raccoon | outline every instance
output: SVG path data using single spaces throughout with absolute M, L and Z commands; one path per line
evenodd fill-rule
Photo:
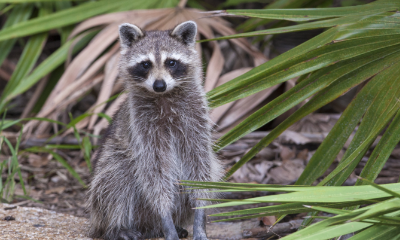
M 206 216 L 203 209 L 192 210 L 205 205 L 204 201 L 198 201 L 197 198 L 215 198 L 214 193 L 197 190 L 186 189 L 178 184 L 179 180 L 210 181 L 219 181 L 222 176 L 222 167 L 212 149 L 211 127 L 205 95 L 202 85 L 203 78 L 201 60 L 195 49 L 197 26 L 192 20 L 177 25 L 174 29 L 165 31 L 144 31 L 134 25 L 127 23 L 120 25 L 119 30 L 121 49 L 121 56 L 119 66 L 119 75 L 124 81 L 128 96 L 126 102 L 122 103 L 104 137 L 103 142 L 93 162 L 94 172 L 88 193 L 88 207 L 90 214 L 90 236 L 95 238 L 114 239 L 138 239 L 164 236 L 167 239 L 178 239 L 188 233 L 181 227 L 194 220 L 193 235 L 194 239 L 207 239 L 205 225 Z

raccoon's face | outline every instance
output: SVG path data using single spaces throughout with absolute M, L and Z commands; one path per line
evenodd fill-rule
M 198 55 L 194 48 L 197 29 L 197 25 L 192 21 L 188 21 L 181 24 L 169 31 L 156 31 L 144 32 L 136 26 L 126 23 L 121 25 L 119 31 L 120 35 L 121 49 L 120 71 L 125 80 L 128 87 L 144 88 L 150 92 L 158 94 L 166 93 L 186 82 L 201 78 L 198 71 L 200 63 Z

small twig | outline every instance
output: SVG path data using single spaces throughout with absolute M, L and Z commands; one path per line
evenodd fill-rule
M 273 226 L 258 227 L 256 228 L 243 230 L 242 234 L 244 238 L 254 238 L 267 237 L 276 236 L 274 235 L 280 236 L 280 234 L 290 233 L 294 231 L 299 228 L 303 220 L 294 220 L 292 221 L 283 223 L 279 223 Z
M 11 204 L 10 203 L 11 207 L 24 205 L 30 202 L 31 202 L 31 200 L 28 200 L 24 201 L 16 203 Z
M 55 137 L 49 140 L 47 138 L 43 139 L 33 138 L 26 139 L 21 145 L 22 148 L 27 148 L 37 146 L 43 146 L 46 144 L 63 144 L 74 145 L 78 145 L 81 143 L 74 137 Z

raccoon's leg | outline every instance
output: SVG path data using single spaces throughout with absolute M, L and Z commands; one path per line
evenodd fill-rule
M 204 209 L 196 209 L 195 212 L 193 228 L 193 240 L 205 240 L 207 239 L 206 230 L 206 217 Z
M 172 216 L 171 214 L 167 214 L 166 216 L 161 217 L 162 225 L 162 229 L 166 240 L 177 240 L 179 239 L 177 231 L 175 228 L 172 218 Z
M 135 240 L 144 239 L 141 234 L 141 233 L 131 229 L 124 229 L 119 231 L 117 236 L 117 240 Z
M 179 238 L 187 238 L 188 234 L 188 231 L 185 229 L 181 227 L 177 226 L 175 226 L 175 229 L 177 233 Z M 145 234 L 144 237 L 145 239 L 152 238 L 164 238 L 164 234 L 163 233 L 157 234 L 151 233 L 149 234 Z
M 203 153 L 204 155 L 198 153 L 198 159 L 194 159 L 192 163 L 199 163 L 191 168 L 196 169 L 189 178 L 190 180 L 199 181 L 210 181 L 215 182 L 219 181 L 222 171 L 218 161 L 213 154 L 213 153 L 210 149 L 210 153 Z M 207 240 L 206 229 L 206 214 L 204 209 L 196 209 L 194 214 L 193 233 L 193 240 Z M 211 193 L 206 191 L 199 190 L 195 190 L 190 194 L 191 202 L 191 207 L 201 207 L 207 204 L 203 201 L 199 201 L 194 199 L 204 198 L 202 199 L 211 198 L 216 198 L 215 193 Z M 204 164 L 204 159 L 210 159 L 208 163 Z

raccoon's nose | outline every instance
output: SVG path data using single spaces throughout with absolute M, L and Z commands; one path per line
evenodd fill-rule
M 165 81 L 163 80 L 156 80 L 153 85 L 153 88 L 155 92 L 164 92 L 166 90 L 167 86 Z

